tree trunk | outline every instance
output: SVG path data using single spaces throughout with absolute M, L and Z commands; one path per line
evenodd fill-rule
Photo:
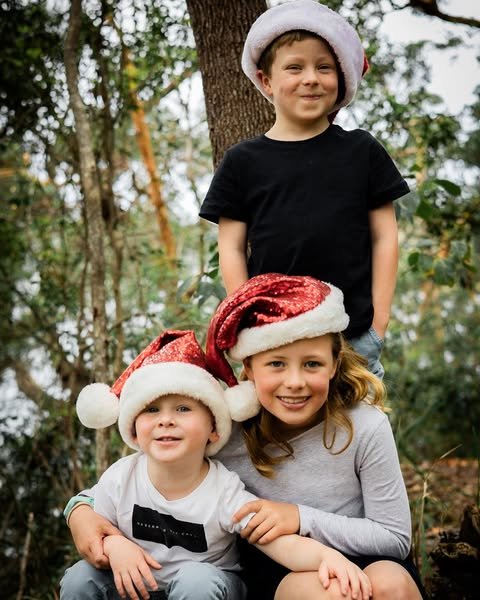
M 242 139 L 261 134 L 268 130 L 273 122 L 273 110 L 269 103 L 256 89 L 244 74 L 241 68 L 241 58 L 244 42 L 251 24 L 267 8 L 265 0 L 250 0 L 246 2 L 233 2 L 229 0 L 186 0 L 196 44 L 203 84 L 214 167 L 218 165 L 226 149 Z
M 64 58 L 68 91 L 75 124 L 75 134 L 79 155 L 81 183 L 84 196 L 89 255 L 91 267 L 91 299 L 94 343 L 93 364 L 94 377 L 96 381 L 109 381 L 107 350 L 108 342 L 105 303 L 106 299 L 105 284 L 105 262 L 103 241 L 104 233 L 101 204 L 101 191 L 98 179 L 90 125 L 87 113 L 78 89 L 78 46 L 82 11 L 81 0 L 72 0 L 64 51 Z M 97 473 L 102 473 L 108 465 L 108 455 L 107 450 L 108 430 L 99 430 L 96 439 L 96 457 Z

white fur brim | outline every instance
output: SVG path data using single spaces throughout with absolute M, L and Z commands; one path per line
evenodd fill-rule
M 133 434 L 133 426 L 136 418 L 143 409 L 154 400 L 162 395 L 175 394 L 184 395 L 195 399 L 206 405 L 211 411 L 215 419 L 215 428 L 219 436 L 219 440 L 208 445 L 206 455 L 211 456 L 219 451 L 228 440 L 231 432 L 231 419 L 228 407 L 226 403 L 223 389 L 216 379 L 205 370 L 195 365 L 182 362 L 169 362 L 149 365 L 136 369 L 126 381 L 120 395 L 120 412 L 118 423 L 120 433 L 124 441 L 132 448 L 138 450 Z
M 227 352 L 231 359 L 241 361 L 248 357 L 263 351 L 283 346 L 287 344 L 301 339 L 317 337 L 328 333 L 341 332 L 348 326 L 349 318 L 344 308 L 343 299 L 343 294 L 339 288 L 329 284 L 330 292 L 321 304 L 310 310 L 285 320 L 254 327 L 244 329 L 239 333 L 237 343 Z
M 340 108 L 346 106 L 353 100 L 362 77 L 364 62 L 364 50 L 356 31 L 346 20 L 337 13 L 313 0 L 296 0 L 278 5 L 267 10 L 253 24 L 246 38 L 242 58 L 242 68 L 247 76 L 267 100 L 273 101 L 264 91 L 260 82 L 257 77 L 258 62 L 262 53 L 272 41 L 287 31 L 300 30 L 308 31 L 316 34 L 327 41 L 334 51 L 345 79 L 345 97 L 333 107 L 332 112 L 336 111 Z

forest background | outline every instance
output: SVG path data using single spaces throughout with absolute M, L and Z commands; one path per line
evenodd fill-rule
M 110 383 L 147 343 L 167 327 L 193 328 L 203 341 L 209 317 L 224 293 L 219 277 L 215 227 L 198 220 L 197 212 L 215 167 L 227 146 L 268 129 L 273 112 L 240 71 L 239 58 L 249 24 L 267 7 L 265 1 L 191 0 L 134 0 L 42 1 L 0 0 L 0 237 L 3 248 L 0 254 L 0 474 L 0 589 L 3 598 L 57 598 L 59 576 L 78 557 L 61 514 L 68 497 L 94 482 L 99 472 L 126 451 L 115 427 L 95 433 L 78 425 L 74 404 L 80 389 L 93 380 Z M 426 532 L 451 525 L 451 498 L 432 493 L 427 484 L 436 465 L 449 458 L 475 465 L 480 455 L 479 349 L 480 149 L 480 85 L 471 103 L 451 115 L 442 99 L 429 91 L 428 52 L 449 53 L 478 46 L 480 21 L 468 15 L 448 13 L 434 0 L 329 0 L 325 3 L 350 20 L 360 33 L 372 66 L 354 104 L 336 118 L 345 128 L 367 128 L 387 147 L 414 191 L 397 203 L 401 240 L 400 273 L 384 358 L 392 421 L 404 469 L 421 481 L 411 494 L 416 546 L 424 575 L 432 568 L 425 546 Z M 415 11 L 425 19 L 425 40 L 408 44 L 392 43 L 378 31 L 386 15 L 398 10 Z M 452 23 L 448 39 L 429 39 L 429 25 L 438 20 Z M 478 504 L 478 469 L 473 468 L 466 497 Z M 205 102 L 197 90 L 201 72 Z

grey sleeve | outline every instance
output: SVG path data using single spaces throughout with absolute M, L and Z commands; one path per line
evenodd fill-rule
M 300 534 L 311 537 L 346 554 L 355 555 L 383 555 L 404 559 L 409 553 L 411 541 L 411 521 L 409 504 L 392 431 L 388 420 L 384 419 L 372 433 L 362 450 L 358 472 L 361 483 L 364 507 L 364 518 L 355 518 L 330 513 L 299 504 L 300 520 Z M 341 494 L 343 473 L 339 471 L 335 493 Z

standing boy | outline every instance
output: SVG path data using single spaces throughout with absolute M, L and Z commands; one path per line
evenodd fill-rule
M 383 368 L 379 360 L 395 287 L 398 258 L 398 235 L 393 201 L 410 191 L 385 149 L 366 130 L 347 131 L 331 123 L 338 110 L 351 102 L 367 66 L 363 48 L 356 32 L 341 16 L 313 0 L 298 0 L 273 7 L 262 14 L 252 26 L 246 40 L 242 60 L 243 70 L 263 95 L 275 106 L 275 123 L 266 134 L 237 144 L 228 150 L 214 177 L 200 212 L 201 217 L 219 224 L 218 239 L 220 266 L 227 293 L 231 293 L 250 277 L 269 272 L 310 276 L 332 283 L 343 291 L 350 324 L 344 335 L 357 351 L 368 358 L 370 370 L 382 378 Z
M 256 497 L 246 491 L 238 476 L 218 462 L 207 458 L 222 448 L 228 440 L 231 429 L 231 419 L 223 388 L 207 369 L 205 357 L 192 331 L 167 331 L 151 343 L 133 362 L 110 389 L 105 384 L 93 384 L 82 391 L 77 402 L 77 411 L 82 422 L 89 427 L 103 427 L 117 420 L 122 438 L 131 447 L 139 451 L 116 462 L 106 471 L 90 494 L 79 497 L 93 508 L 118 528 L 118 535 L 108 535 L 103 541 L 104 553 L 109 558 L 110 570 L 98 570 L 85 561 L 80 561 L 67 571 L 61 583 L 61 600 L 109 599 L 121 597 L 178 600 L 193 598 L 197 600 L 244 600 L 247 588 L 242 581 L 234 534 L 244 527 L 252 515 L 234 524 L 232 516 L 242 505 Z M 348 589 L 366 599 L 372 593 L 368 577 L 357 567 L 339 553 L 309 538 L 289 534 L 259 548 L 268 555 L 293 571 L 317 571 L 325 590 L 330 584 L 330 577 L 336 578 L 345 594 Z

